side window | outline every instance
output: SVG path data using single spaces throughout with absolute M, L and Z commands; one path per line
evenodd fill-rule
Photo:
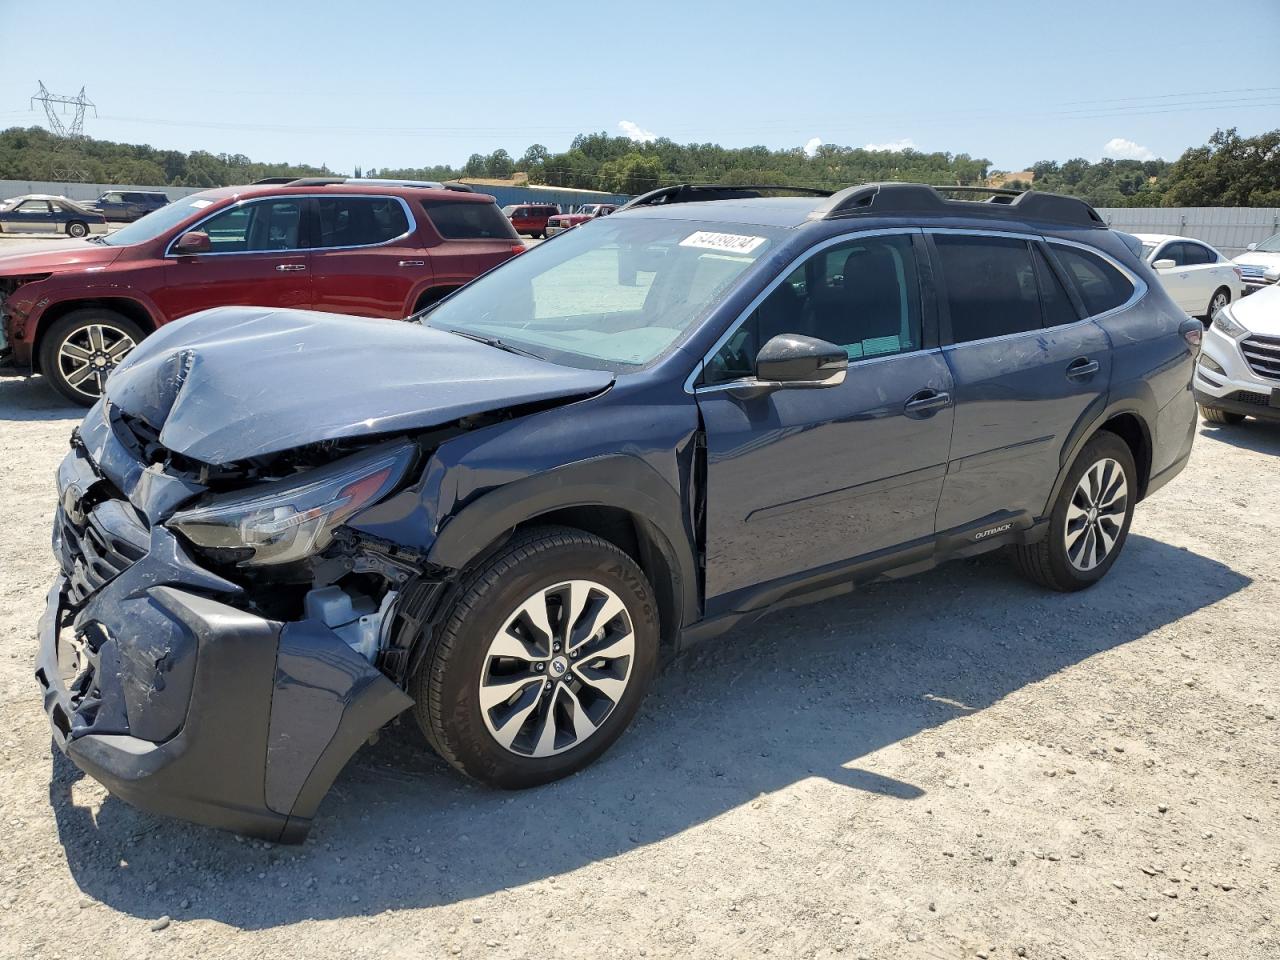
M 107 193 L 103 199 L 105 202 L 116 203 L 120 203 L 124 202 L 124 196 L 120 193 Z
M 296 200 L 283 198 L 239 205 L 222 212 L 201 224 L 198 228 L 209 235 L 213 252 L 257 252 L 295 250 L 299 248 L 301 219 L 301 203 Z
M 457 201 L 423 201 L 422 205 L 427 215 L 441 236 L 446 239 L 518 239 L 509 221 L 493 203 Z
M 1174 261 L 1175 265 L 1182 266 L 1186 264 L 1186 259 L 1185 244 L 1178 242 L 1168 244 L 1159 251 L 1156 257 L 1157 261 L 1167 259 Z
M 1183 246 L 1186 252 L 1186 257 L 1185 261 L 1187 265 L 1201 265 L 1211 263 L 1216 259 L 1211 252 L 1207 248 L 1200 244 L 1192 243 L 1184 243 Z
M 49 202 L 44 200 L 26 200 L 18 205 L 15 210 L 24 214 L 46 215 L 53 211 Z
M 1126 303 L 1133 294 L 1134 286 L 1125 275 L 1098 256 L 1078 248 L 1053 243 L 1051 248 L 1054 255 L 1076 287 L 1089 315 L 1093 316 L 1113 309 Z
M 922 342 L 920 292 L 916 261 L 910 234 L 857 238 L 820 251 L 795 268 L 740 326 L 710 362 L 702 380 L 704 384 L 719 383 L 752 375 L 758 350 L 773 337 L 783 334 L 798 334 L 818 338 L 844 347 L 851 361 L 918 350 Z
M 1061 280 L 1051 266 L 1040 249 L 1036 247 L 1034 253 L 1035 263 L 1044 315 L 1044 326 L 1050 327 L 1073 323 L 1080 319 Z
M 934 238 L 949 308 L 952 340 L 957 344 L 1039 329 L 1042 325 L 1041 303 L 1030 248 L 1026 241 L 1014 238 L 936 234 Z
M 317 199 L 319 234 L 315 246 L 322 248 L 370 246 L 385 243 L 408 232 L 409 224 L 403 208 L 394 198 L 334 195 Z

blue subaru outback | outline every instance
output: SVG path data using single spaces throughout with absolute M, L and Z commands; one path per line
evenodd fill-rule
M 396 714 L 411 709 L 431 746 L 463 773 L 496 787 L 520 788 L 564 777 L 599 757 L 631 722 L 663 656 L 797 599 L 827 597 L 873 579 L 916 573 L 945 560 L 1004 547 L 1023 572 L 1052 590 L 1082 590 L 1106 575 L 1122 551 L 1135 507 L 1187 463 L 1197 418 L 1190 380 L 1202 326 L 1179 310 L 1128 246 L 1081 200 L 1038 193 L 955 194 L 915 185 L 882 183 L 822 195 L 766 196 L 763 189 L 667 187 L 507 262 L 405 324 L 294 310 L 227 307 L 194 315 L 154 332 L 113 373 L 59 468 L 54 546 L 61 568 L 41 620 L 37 675 L 56 743 L 82 769 L 136 806 L 272 839 L 302 839 L 323 795 L 356 748 Z

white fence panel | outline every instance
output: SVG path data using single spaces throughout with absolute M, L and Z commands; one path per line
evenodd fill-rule
M 1159 208 L 1097 208 L 1099 213 L 1112 228 L 1130 233 L 1154 233 L 1178 235 L 1204 240 L 1228 256 L 1235 256 L 1245 251 L 1249 243 L 1258 242 L 1280 232 L 1280 208 L 1245 208 L 1205 207 Z

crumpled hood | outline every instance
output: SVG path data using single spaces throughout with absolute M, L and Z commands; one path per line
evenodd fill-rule
M 1234 318 L 1252 333 L 1274 337 L 1280 337 L 1280 285 L 1264 288 L 1230 304 L 1229 310 Z
M 19 274 L 52 272 L 57 270 L 106 266 L 119 257 L 124 248 L 95 243 L 87 240 L 69 239 L 65 241 L 35 240 L 19 248 L 0 252 L 0 276 L 13 276 Z
M 576 369 L 517 355 L 420 324 L 296 310 L 271 310 L 259 307 L 224 307 L 198 313 L 165 326 L 142 342 L 110 376 L 105 390 L 108 404 L 160 431 L 160 443 L 168 449 L 209 464 L 224 464 L 325 440 L 426 428 L 516 405 L 582 397 L 605 390 L 614 380 L 609 372 Z

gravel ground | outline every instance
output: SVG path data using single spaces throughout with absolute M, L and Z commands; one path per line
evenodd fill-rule
M 1280 429 L 1264 425 L 1201 430 L 1189 469 L 1139 510 L 1125 553 L 1104 583 L 1080 595 L 1052 595 L 1022 581 L 1000 557 L 965 562 L 811 607 L 782 611 L 679 660 L 663 672 L 634 728 L 598 765 L 560 784 L 512 795 L 467 785 L 429 754 L 411 722 L 394 726 L 352 760 L 323 805 L 306 845 L 280 848 L 133 811 L 53 754 L 31 671 L 35 624 L 54 565 L 48 547 L 53 472 L 76 416 L 37 380 L 0 380 L 0 743 L 0 957 L 414 958 L 433 957 L 790 957 L 1273 958 L 1280 956 L 1280 745 L 1280 586 L 1276 562 L 1280 515 L 1262 505 L 1280 503 Z

